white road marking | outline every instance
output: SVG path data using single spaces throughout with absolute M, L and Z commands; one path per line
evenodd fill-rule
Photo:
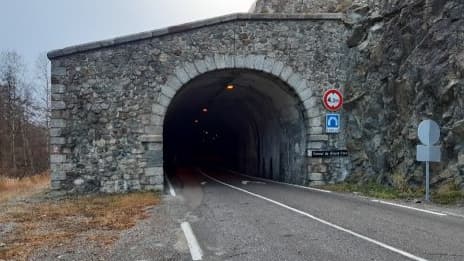
M 441 216 L 447 216 L 447 214 L 433 211 L 422 209 L 411 207 L 399 204 L 394 203 L 381 200 L 377 200 L 373 199 L 372 202 L 388 205 L 394 206 L 407 209 L 413 210 L 430 214 Z
M 190 223 L 186 222 L 181 223 L 181 227 L 183 231 L 187 241 L 189 249 L 191 254 L 192 260 L 196 261 L 198 260 L 202 260 L 203 254 L 201 247 L 200 247 L 191 227 Z
M 228 171 L 233 173 L 239 176 L 255 179 L 267 182 L 272 183 L 283 185 L 290 186 L 302 189 L 310 190 L 315 191 L 327 193 L 332 193 L 332 191 L 331 191 L 320 189 L 309 187 L 302 186 L 298 185 L 281 182 L 276 181 L 268 179 L 257 177 L 246 175 L 235 171 L 229 170 Z
M 200 173 L 211 180 L 228 187 L 250 195 L 264 200 L 284 208 L 307 217 L 338 230 L 345 232 L 354 236 L 372 243 L 413 260 L 420 261 L 427 261 L 427 259 L 422 258 L 402 250 L 381 242 L 358 233 L 329 222 L 329 221 L 324 220 L 305 212 L 286 205 L 277 201 L 273 200 L 246 190 L 242 189 L 221 181 L 208 175 L 199 169 Z
M 170 195 L 174 197 L 176 197 L 176 193 L 167 175 L 166 174 L 166 179 L 169 189 Z
M 457 214 L 452 212 L 445 211 L 443 212 L 451 216 L 462 218 L 464 218 L 464 215 Z
M 245 180 L 241 182 L 243 185 L 247 185 L 251 183 L 251 184 L 255 184 L 266 185 L 266 183 L 257 181 L 249 181 Z

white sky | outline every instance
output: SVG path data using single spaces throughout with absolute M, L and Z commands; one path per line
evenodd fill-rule
M 247 12 L 255 0 L 0 0 L 0 50 L 15 50 L 23 56 L 30 69 L 39 53 L 87 42 L 100 40 L 144 31 L 157 29 L 186 22 L 239 12 Z

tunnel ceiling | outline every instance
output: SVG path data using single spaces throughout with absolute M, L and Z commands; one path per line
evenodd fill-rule
M 286 112 L 285 117 L 289 119 L 298 117 L 299 112 L 293 109 L 289 115 L 289 108 L 295 108 L 299 106 L 297 98 L 285 84 L 277 78 L 258 72 L 242 70 L 225 70 L 208 73 L 201 76 L 186 84 L 173 100 L 169 108 L 168 114 L 171 113 L 184 116 L 189 115 L 192 121 L 196 119 L 202 115 L 202 109 L 207 108 L 210 116 L 226 111 L 248 111 L 252 109 L 259 111 L 264 109 L 265 111 L 275 113 L 275 117 L 280 117 L 279 113 Z M 235 89 L 229 91 L 225 87 L 230 84 L 234 85 Z

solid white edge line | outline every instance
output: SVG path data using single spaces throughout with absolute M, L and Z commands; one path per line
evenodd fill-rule
M 377 200 L 373 199 L 370 201 L 377 203 L 394 206 L 407 209 L 413 210 L 430 214 L 441 216 L 447 216 L 447 214 L 433 211 L 422 209 L 417 208 L 403 205 L 394 203 L 381 200 Z
M 358 233 L 321 219 L 310 214 L 294 208 L 279 202 L 254 193 L 234 186 L 221 181 L 208 175 L 199 169 L 199 171 L 202 175 L 218 183 L 228 187 L 242 192 L 250 195 L 264 200 L 289 210 L 307 217 L 338 230 L 345 232 L 354 236 L 372 243 L 413 260 L 420 261 L 427 261 L 427 259 L 422 258 L 402 250 L 381 242 Z
M 248 177 L 246 178 L 251 178 L 267 182 L 272 183 L 283 185 L 290 186 L 302 189 L 310 190 L 315 191 L 326 193 L 332 193 L 332 191 L 331 191 L 320 189 L 298 185 L 281 182 L 276 181 L 264 178 L 251 176 L 244 174 L 231 170 L 226 170 L 228 171 L 235 174 L 239 176 Z
M 176 197 L 176 193 L 172 185 L 172 184 L 169 179 L 167 175 L 164 177 L 166 177 L 167 185 L 168 183 L 169 191 L 171 196 Z
M 435 211 L 421 209 L 417 208 L 389 202 L 380 200 L 372 199 L 371 200 L 372 202 L 390 205 L 393 206 L 414 210 L 426 213 L 441 216 L 445 216 L 450 215 L 460 217 L 464 217 L 464 216 L 457 214 L 451 213 L 445 212 L 447 213 L 442 213 Z M 281 182 L 271 180 L 259 177 L 255 177 L 247 175 L 231 170 L 226 170 L 233 173 L 237 175 L 249 178 L 253 178 L 258 180 L 265 181 L 272 183 L 284 185 L 291 186 L 298 188 L 310 190 L 318 191 L 326 193 L 334 193 L 331 191 L 329 191 L 315 188 L 307 187 Z
M 196 261 L 198 260 L 202 260 L 203 254 L 202 250 L 200 247 L 191 227 L 190 223 L 186 222 L 181 223 L 181 227 L 183 231 L 188 244 L 189 249 L 191 254 L 192 260 Z

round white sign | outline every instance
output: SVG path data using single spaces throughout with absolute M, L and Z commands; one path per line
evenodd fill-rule
M 434 121 L 430 120 L 426 120 L 422 122 L 421 122 L 418 129 L 418 136 L 420 141 L 425 145 L 430 146 L 434 145 L 439 141 L 440 135 L 440 128 L 438 124 Z

